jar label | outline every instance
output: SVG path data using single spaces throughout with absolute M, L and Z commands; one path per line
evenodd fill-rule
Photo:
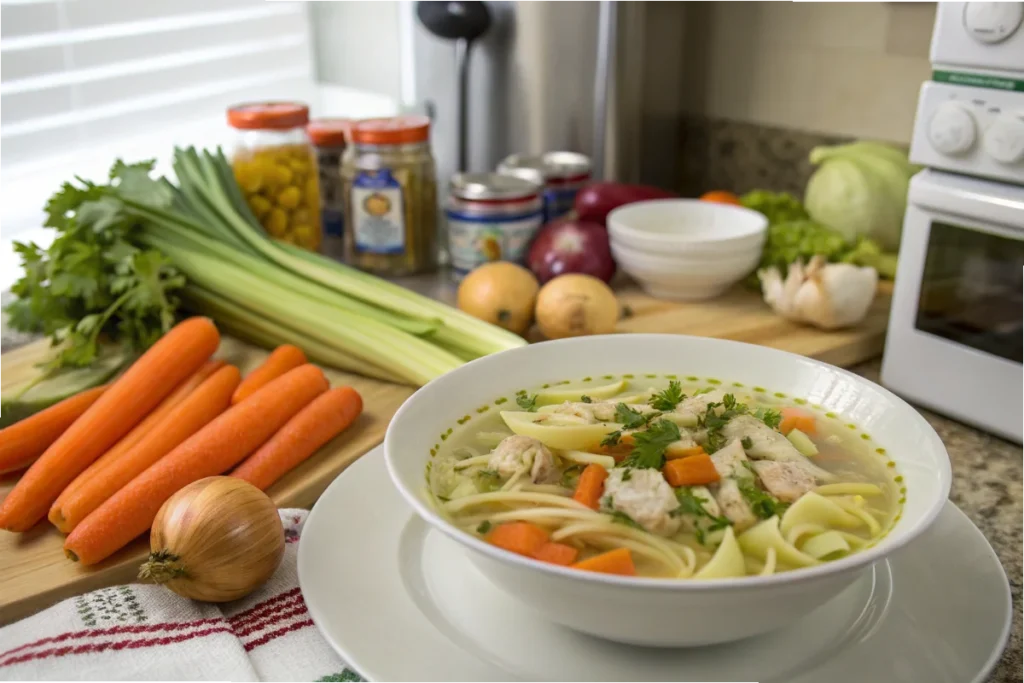
M 493 261 L 509 261 L 521 263 L 531 240 L 543 221 L 543 215 L 541 211 L 521 215 L 483 218 L 447 211 L 449 249 L 451 264 L 457 277 L 461 277 L 478 266 Z
M 544 203 L 545 222 L 549 222 L 565 215 L 573 209 L 576 196 L 578 192 L 578 188 L 566 189 L 556 189 L 550 188 L 545 190 L 543 195 Z
M 388 168 L 377 171 L 361 171 L 354 180 L 351 194 L 353 221 L 352 227 L 356 251 L 389 254 L 403 253 L 405 249 L 405 233 L 404 200 L 401 186 Z

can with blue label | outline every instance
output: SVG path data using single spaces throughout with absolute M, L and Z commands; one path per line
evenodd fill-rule
M 458 173 L 452 177 L 449 187 L 449 197 L 445 208 L 451 266 L 455 279 L 460 280 L 477 266 L 494 261 L 507 261 L 522 263 L 532 238 L 543 222 L 542 187 L 537 183 L 517 176 L 494 173 Z
M 591 159 L 585 155 L 574 152 L 556 151 L 535 155 L 512 155 L 503 160 L 498 167 L 498 173 L 517 177 L 543 184 L 544 223 L 564 216 L 571 211 L 578 191 L 591 180 Z

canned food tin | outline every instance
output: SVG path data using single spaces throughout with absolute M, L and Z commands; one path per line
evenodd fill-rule
M 533 236 L 543 221 L 542 189 L 539 184 L 519 177 L 494 173 L 459 173 L 452 176 L 446 210 L 450 258 L 455 278 L 460 279 L 480 264 L 499 260 L 521 262 Z
M 503 160 L 498 167 L 499 173 L 518 177 L 535 182 L 542 182 L 544 186 L 544 222 L 559 218 L 572 210 L 576 195 L 580 188 L 589 182 L 591 177 L 591 160 L 585 155 L 573 152 L 556 151 L 537 155 L 512 155 Z

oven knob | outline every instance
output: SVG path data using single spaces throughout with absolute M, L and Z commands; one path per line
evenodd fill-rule
M 963 25 L 969 36 L 982 43 L 993 44 L 1005 40 L 1018 30 L 1024 18 L 1024 3 L 1018 2 L 964 2 Z
M 1003 164 L 1010 165 L 1016 164 L 1024 160 L 1024 115 L 1004 114 L 996 118 L 983 134 L 982 147 L 988 156 Z
M 970 150 L 974 146 L 976 135 L 976 127 L 974 117 L 966 107 L 958 102 L 948 101 L 940 104 L 930 119 L 927 129 L 927 137 L 933 148 L 942 154 L 951 155 L 960 155 Z

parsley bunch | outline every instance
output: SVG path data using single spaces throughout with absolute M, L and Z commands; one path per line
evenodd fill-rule
M 137 248 L 130 239 L 140 221 L 126 209 L 122 197 L 157 206 L 169 206 L 173 198 L 171 187 L 150 178 L 153 161 L 127 165 L 120 161 L 114 163 L 105 186 L 76 178 L 77 183 L 67 183 L 47 202 L 45 225 L 59 232 L 49 248 L 44 249 L 33 243 L 14 243 L 25 273 L 11 288 L 17 299 L 8 306 L 9 322 L 14 329 L 45 334 L 61 350 L 43 367 L 50 372 L 63 368 L 88 366 L 98 358 L 101 340 L 110 340 L 130 349 L 146 349 L 173 325 L 179 303 L 176 292 L 185 285 L 185 279 L 158 250 Z

